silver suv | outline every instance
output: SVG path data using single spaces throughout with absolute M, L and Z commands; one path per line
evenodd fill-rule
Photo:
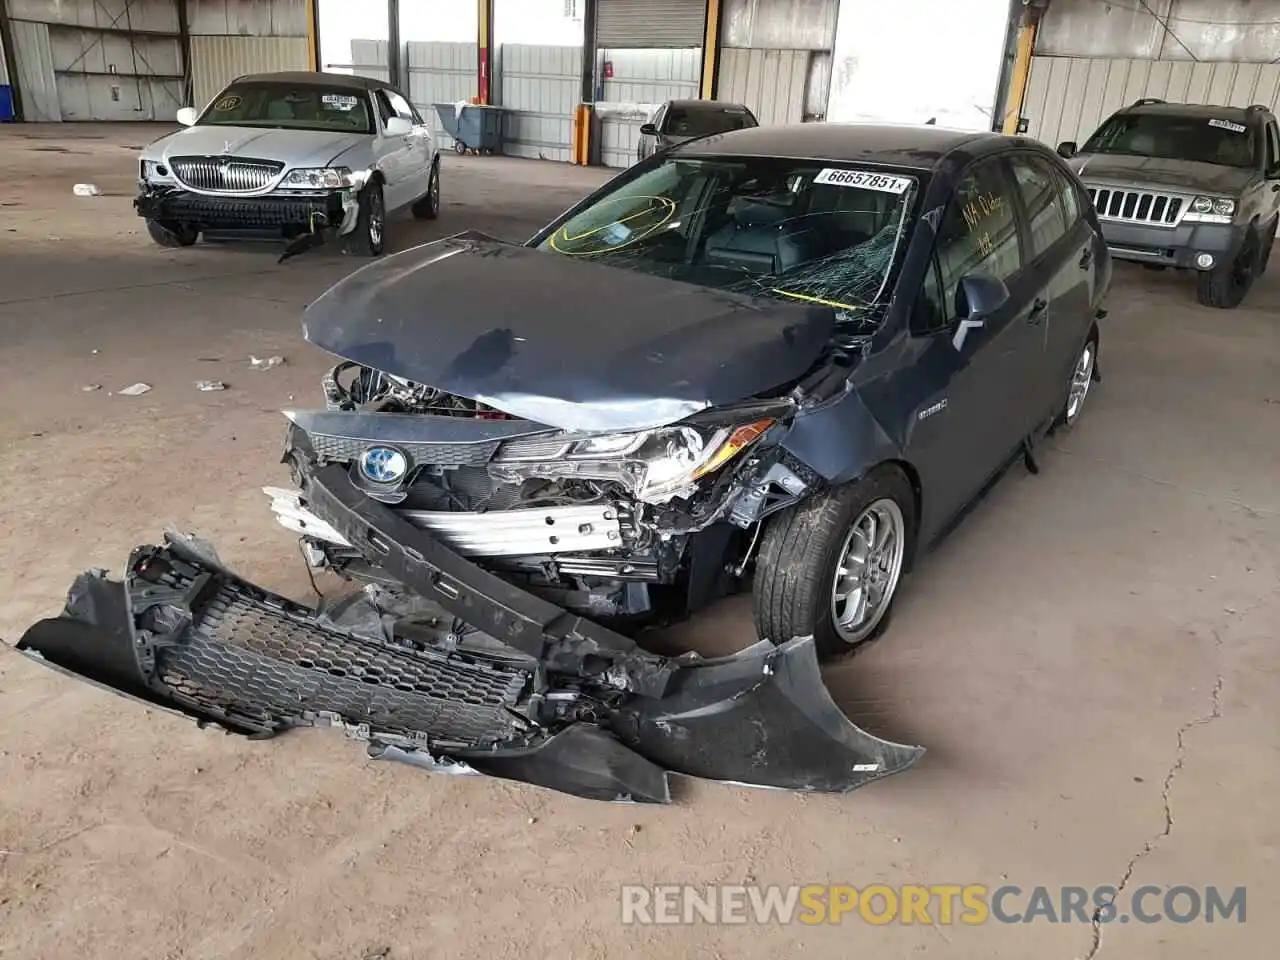
M 1198 271 L 1198 301 L 1222 309 L 1239 306 L 1256 277 L 1265 271 L 1280 217 L 1280 134 L 1275 116 L 1264 106 L 1232 107 L 1167 103 L 1156 99 L 1142 99 L 1110 116 L 1078 151 L 1075 142 L 1062 142 L 1057 149 L 1083 181 L 1093 202 L 1110 252 L 1117 258 L 1141 262 L 1155 268 L 1173 267 Z
M 186 128 L 146 146 L 140 160 L 140 193 L 134 204 L 155 243 L 169 247 L 189 246 L 204 236 L 263 236 L 291 241 L 285 256 L 337 235 L 348 252 L 375 257 L 384 251 L 386 216 L 406 206 L 419 218 L 435 219 L 440 203 L 439 155 L 428 128 L 407 98 L 383 81 L 348 75 L 294 72 L 244 76 L 230 83 L 201 113 L 187 106 L 176 117 Z

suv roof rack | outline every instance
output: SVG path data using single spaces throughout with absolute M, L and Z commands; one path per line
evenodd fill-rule
M 1267 105 L 1261 104 L 1252 104 L 1246 108 L 1246 113 L 1250 114 L 1261 111 L 1266 111 L 1270 109 Z
M 1134 102 L 1133 107 L 1151 104 L 1162 104 L 1166 102 L 1165 100 L 1158 98 L 1147 97 L 1149 98 L 1141 98 Z

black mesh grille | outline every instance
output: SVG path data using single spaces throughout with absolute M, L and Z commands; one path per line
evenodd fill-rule
M 199 703 L 269 720 L 288 720 L 304 711 L 337 713 L 350 723 L 367 723 L 376 730 L 407 735 L 424 734 L 434 740 L 486 745 L 513 739 L 520 733 L 511 712 L 528 683 L 528 675 L 519 669 L 457 656 L 414 652 L 354 638 L 318 622 L 282 603 L 276 606 L 238 586 L 227 584 L 219 589 L 183 642 L 159 650 L 157 663 L 162 681 Z
M 444 466 L 481 465 L 488 464 L 499 446 L 499 441 L 461 444 L 435 443 L 398 443 L 394 445 L 406 454 L 414 465 L 430 464 Z M 369 441 L 310 433 L 309 438 L 317 455 L 325 459 L 345 462 L 356 459 L 370 443 Z

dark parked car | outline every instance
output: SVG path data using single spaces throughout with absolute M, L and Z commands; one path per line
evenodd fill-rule
M 1110 116 L 1079 150 L 1073 141 L 1060 144 L 1058 150 L 1086 185 L 1113 256 L 1158 268 L 1173 267 L 1198 271 L 1197 297 L 1202 304 L 1223 309 L 1239 306 L 1253 282 L 1266 268 L 1280 219 L 1280 133 L 1275 116 L 1266 106 L 1235 107 L 1192 105 L 1144 98 Z
M 342 360 L 324 379 L 325 409 L 293 412 L 285 452 L 297 489 L 269 489 L 278 521 L 299 535 L 310 563 L 369 583 L 369 591 L 314 612 L 237 579 L 202 547 L 180 540 L 136 552 L 122 586 L 92 571 L 76 582 L 65 615 L 33 626 L 21 646 L 78 674 L 253 734 L 301 723 L 340 724 L 374 741 L 376 753 L 434 768 L 479 770 L 597 797 L 666 800 L 666 771 L 799 790 L 847 790 L 907 768 L 922 749 L 881 740 L 850 724 L 821 685 L 817 657 L 846 653 L 884 629 L 904 572 L 1013 459 L 1026 458 L 1048 428 L 1077 421 L 1097 370 L 1099 304 L 1110 282 L 1110 261 L 1082 187 L 1052 152 L 1029 140 L 920 127 L 811 125 L 743 130 L 673 148 L 630 168 L 520 246 L 470 232 L 390 256 L 339 282 L 306 310 L 305 337 Z M 645 625 L 685 614 L 741 587 L 754 591 L 758 642 L 725 659 L 669 658 L 644 649 Z
M 655 153 L 699 137 L 759 126 L 755 116 L 745 105 L 711 100 L 672 100 L 664 103 L 656 110 L 651 121 L 641 126 L 636 159 L 641 160 Z

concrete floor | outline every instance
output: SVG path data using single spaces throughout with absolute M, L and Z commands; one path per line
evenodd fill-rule
M 851 955 L 1010 958 L 1261 956 L 1280 928 L 1268 899 L 1280 892 L 1275 798 L 1280 791 L 1280 655 L 1280 273 L 1265 277 L 1238 312 L 1199 309 L 1187 279 L 1120 268 L 1103 334 L 1103 382 L 1079 427 L 1044 452 L 1039 477 L 1016 470 L 908 582 L 886 640 L 825 674 L 838 703 L 868 730 L 930 748 L 916 769 L 846 797 L 800 796 L 689 782 L 672 808 L 611 807 L 495 780 L 441 778 L 365 760 L 360 746 L 313 730 L 262 743 L 221 736 L 57 676 L 7 650 L 0 651 L 0 956 L 357 960 L 370 954 L 395 958 L 688 956 L 845 958 Z M 258 581 L 305 600 L 309 586 L 292 537 L 271 522 L 259 486 L 287 479 L 277 461 L 285 406 L 316 403 L 327 359 L 299 339 L 300 308 L 356 263 L 322 252 L 278 266 L 270 249 L 205 246 L 174 252 L 151 246 L 129 207 L 136 153 L 153 129 L 0 127 L 0 334 L 5 365 L 0 400 L 0 636 L 12 643 L 33 619 L 57 612 L 70 579 L 86 566 L 120 569 L 128 550 L 174 521 L 216 542 L 225 559 Z M 623 927 L 618 886 L 686 882 L 1097 885 L 1140 884 L 1248 886 L 1248 923 L 1121 925 L 1049 924 Z M 442 220 L 391 224 L 396 247 L 472 227 L 519 239 L 602 179 L 601 174 L 545 163 L 446 157 Z M 737 602 L 688 626 L 707 638 L 750 630 L 746 607 Z M 266 372 L 248 369 L 248 356 L 279 353 L 288 364 Z M 96 181 L 106 197 L 73 198 L 77 181 Z M 139 398 L 111 394 L 139 379 L 154 388 Z M 199 379 L 226 380 L 225 393 L 197 393 Z

